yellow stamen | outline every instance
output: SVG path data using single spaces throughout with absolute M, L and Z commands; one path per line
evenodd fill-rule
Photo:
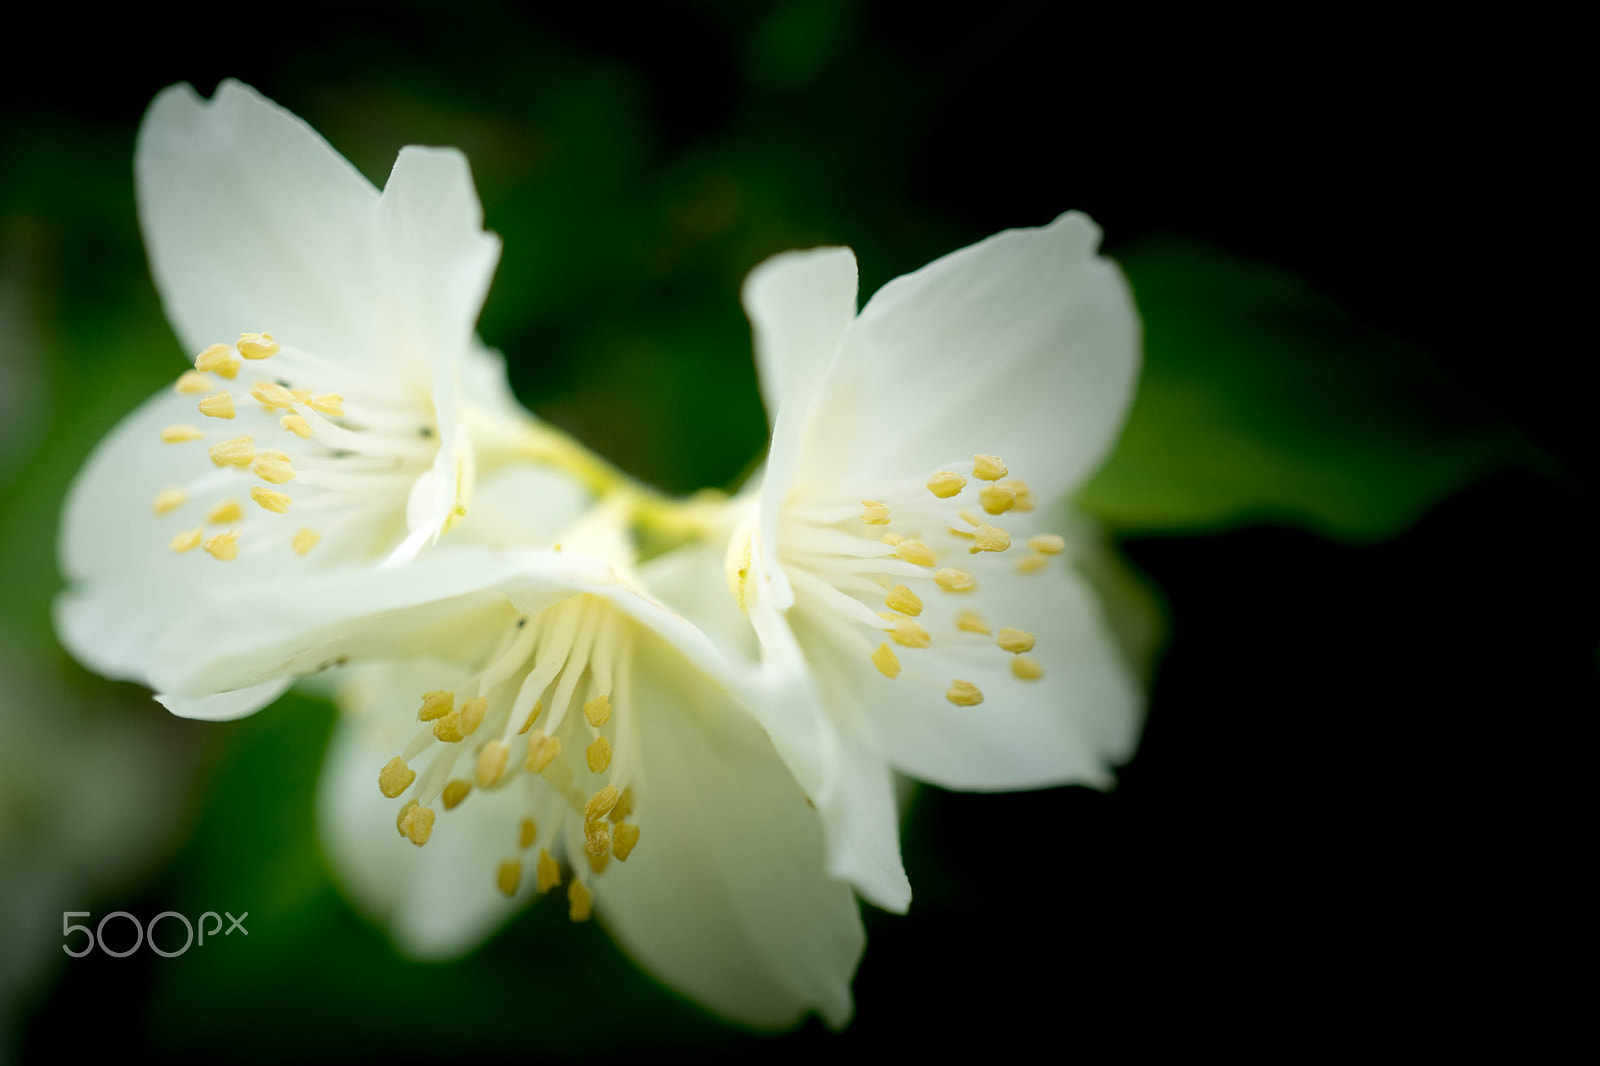
M 904 539 L 898 543 L 894 554 L 904 560 L 919 566 L 932 567 L 937 561 L 937 556 L 931 548 L 920 540 Z
M 321 414 L 332 417 L 343 417 L 343 397 L 338 394 L 331 394 L 316 395 L 305 401 L 306 405 Z
M 891 532 L 885 532 L 880 538 L 881 543 L 891 546 L 897 546 L 902 543 L 905 539 L 902 535 Z
M 249 436 L 242 436 L 223 441 L 212 446 L 208 453 L 213 463 L 219 467 L 232 465 L 242 467 L 249 466 L 256 457 L 253 438 Z
M 901 667 L 897 657 L 889 644 L 885 642 L 880 645 L 877 650 L 872 653 L 871 659 L 876 668 L 887 678 L 894 679 L 898 677 L 901 671 Z
M 569 919 L 574 922 L 582 922 L 588 920 L 592 913 L 592 896 L 589 890 L 575 877 L 568 887 L 569 911 Z
M 423 694 L 422 703 L 418 712 L 418 720 L 423 722 L 435 720 L 447 716 L 454 708 L 454 692 L 446 690 L 433 690 Z
M 204 541 L 203 546 L 204 550 L 220 561 L 230 561 L 236 559 L 238 554 L 238 531 L 234 530 L 214 535 Z
M 523 818 L 520 823 L 518 837 L 518 847 L 524 849 L 531 846 L 535 841 L 537 836 L 537 827 L 535 821 L 531 818 Z
M 280 420 L 280 427 L 291 432 L 303 439 L 309 438 L 313 433 L 312 427 L 300 414 L 290 413 L 282 416 Z
M 633 791 L 631 786 L 624 789 L 609 816 L 613 823 L 619 822 L 632 813 L 634 800 Z
M 273 484 L 284 484 L 295 478 L 296 472 L 290 463 L 267 457 L 263 455 L 255 460 L 252 468 L 254 473 L 263 480 Z
M 988 635 L 991 631 L 986 622 L 979 614 L 971 610 L 964 610 L 958 613 L 956 620 L 957 627 L 962 631 L 980 634 Z
M 605 854 L 609 851 L 611 844 L 610 826 L 603 820 L 599 820 L 585 823 L 584 830 L 586 841 L 586 849 L 591 856 L 600 856 Z
M 542 700 L 536 700 L 526 720 L 518 732 L 518 735 L 525 734 L 533 725 L 538 718 L 542 711 Z
M 586 750 L 586 759 L 588 767 L 591 773 L 598 774 L 604 772 L 609 765 L 611 757 L 611 746 L 608 740 L 603 736 L 596 739 Z
M 862 500 L 863 511 L 860 517 L 861 523 L 869 525 L 886 525 L 890 523 L 891 517 L 889 508 L 882 501 L 868 500 Z
M 155 515 L 163 515 L 175 510 L 183 505 L 188 499 L 186 491 L 178 487 L 167 487 L 158 492 L 152 505 L 152 510 Z
M 307 403 L 313 395 L 311 389 L 297 388 L 291 388 L 290 393 L 296 402 L 302 404 Z
M 1038 534 L 1029 539 L 1028 546 L 1036 552 L 1049 555 L 1059 554 L 1064 551 L 1066 544 L 1065 539 L 1061 536 L 1053 534 Z
M 1009 532 L 1002 528 L 984 524 L 978 527 L 976 531 L 973 546 L 968 549 L 970 554 L 975 554 L 986 551 L 991 552 L 1001 552 L 1009 548 L 1011 543 Z
M 399 835 L 403 837 L 407 836 L 406 824 L 410 817 L 413 810 L 419 806 L 418 801 L 413 799 L 405 803 L 397 814 L 396 824 Z
M 175 393 L 187 395 L 209 392 L 215 388 L 216 382 L 207 375 L 193 370 L 182 373 L 174 387 Z
M 430 838 L 436 815 L 432 808 L 419 805 L 411 808 L 404 822 L 403 831 L 413 844 L 420 847 L 426 844 Z
M 923 609 L 923 602 L 908 587 L 901 585 L 897 585 L 892 588 L 886 598 L 886 605 L 895 611 L 914 617 L 920 615 Z
M 463 735 L 468 735 L 475 731 L 482 722 L 486 714 L 487 706 L 487 699 L 480 697 L 463 701 L 459 710 L 460 724 Z
M 958 474 L 946 471 L 940 471 L 932 476 L 927 483 L 927 487 L 937 498 L 948 499 L 960 493 L 966 484 L 966 479 Z
M 163 442 L 170 444 L 186 442 L 203 438 L 205 434 L 200 429 L 187 425 L 171 425 L 164 428 L 161 432 L 160 437 Z
M 612 708 L 607 694 L 603 694 L 586 702 L 583 707 L 583 713 L 590 726 L 599 727 L 609 720 Z
M 180 554 L 187 552 L 198 546 L 201 542 L 204 532 L 202 528 L 197 528 L 176 534 L 169 543 L 169 548 L 173 551 Z
M 275 341 L 270 333 L 245 333 L 241 335 L 237 345 L 240 355 L 246 359 L 255 360 L 265 359 L 279 351 L 279 346 Z
M 499 782 L 503 775 L 509 758 L 509 747 L 499 740 L 491 740 L 480 750 L 476 766 L 475 779 L 479 788 L 490 788 Z
M 1049 556 L 1035 552 L 1031 552 L 1018 559 L 1017 570 L 1024 574 L 1032 574 L 1040 572 L 1047 568 L 1049 564 Z
M 380 770 L 379 781 L 380 789 L 385 796 L 392 799 L 401 795 L 416 779 L 416 772 L 409 767 L 401 757 L 395 756 Z
M 969 525 L 974 527 L 978 527 L 984 524 L 981 516 L 976 512 L 970 509 L 964 509 L 958 512 L 960 518 Z
M 560 754 L 561 746 L 559 738 L 538 733 L 529 740 L 526 770 L 535 773 L 542 773 Z
M 457 806 L 470 794 L 472 787 L 471 783 L 463 779 L 453 779 L 446 784 L 442 792 L 442 802 L 447 810 L 452 810 Z
M 1004 513 L 1012 508 L 1015 503 L 1015 494 L 1011 488 L 1001 485 L 988 485 L 980 493 L 980 502 L 983 508 L 988 514 L 997 515 Z
M 243 512 L 238 500 L 229 499 L 220 502 L 207 514 L 206 522 L 213 524 L 226 524 L 240 521 L 243 517 Z
M 1011 668 L 1014 675 L 1021 680 L 1036 680 L 1042 677 L 1044 673 L 1043 665 L 1029 656 L 1019 655 L 1012 660 Z
M 519 859 L 508 859 L 501 862 L 496 872 L 496 885 L 505 896 L 514 896 L 520 884 L 522 868 Z
M 251 497 L 261 508 L 280 514 L 287 512 L 292 501 L 288 495 L 258 486 L 252 486 L 250 490 Z
M 433 734 L 440 741 L 446 743 L 456 743 L 462 740 L 465 734 L 460 728 L 461 724 L 459 715 L 454 711 L 434 721 Z
M 953 680 L 946 694 L 947 701 L 959 706 L 974 706 L 983 703 L 983 695 L 976 685 L 970 682 L 961 680 Z
M 604 873 L 609 864 L 611 857 L 610 853 L 608 852 L 597 856 L 591 854 L 587 854 L 587 859 L 589 867 L 593 873 L 597 876 Z
M 972 530 L 959 528 L 952 526 L 947 527 L 949 533 L 954 536 L 969 540 L 974 539 L 974 534 Z
M 1004 463 L 998 456 L 981 454 L 974 455 L 974 477 L 987 481 L 996 481 L 1007 476 L 1008 471 Z
M 536 863 L 536 888 L 539 893 L 544 893 L 560 884 L 560 875 L 559 866 L 547 849 L 542 848 Z
M 222 344 L 212 344 L 196 357 L 194 366 L 197 371 L 214 372 L 226 379 L 231 380 L 235 378 L 241 365 L 240 360 L 234 357 L 230 346 Z
M 251 388 L 251 396 L 264 407 L 288 410 L 292 410 L 295 405 L 295 400 L 288 388 L 269 381 L 258 381 Z
M 612 837 L 612 845 L 613 853 L 618 861 L 626 861 L 638 842 L 640 833 L 638 826 L 630 823 L 620 823 L 615 826 Z
M 1012 488 L 1016 498 L 1015 509 L 1020 512 L 1030 512 L 1035 509 L 1036 501 L 1030 489 L 1026 483 L 1017 479 L 1012 479 L 1005 483 Z
M 973 591 L 976 587 L 975 579 L 970 573 L 956 568 L 941 568 L 934 573 L 934 581 L 942 589 L 948 592 L 961 593 Z
M 620 798 L 620 791 L 614 786 L 608 785 L 595 793 L 586 804 L 584 812 L 584 818 L 586 822 L 593 821 L 603 818 L 613 810 Z
M 1014 654 L 1018 654 L 1032 650 L 1035 644 L 1036 639 L 1033 633 L 1010 627 L 1002 627 L 998 633 L 996 643 L 1002 649 Z
M 205 397 L 199 401 L 198 409 L 203 415 L 215 418 L 232 419 L 236 416 L 232 396 L 224 390 Z
M 320 540 L 322 535 L 309 528 L 302 528 L 292 537 L 291 548 L 297 555 L 305 556 Z
M 879 616 L 891 623 L 888 631 L 893 641 L 903 646 L 913 648 L 925 648 L 931 644 L 931 636 L 923 626 L 912 619 L 897 615 L 884 613 Z

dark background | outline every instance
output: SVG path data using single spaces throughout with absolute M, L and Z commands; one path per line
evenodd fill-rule
M 167 83 L 239 77 L 306 119 L 380 185 L 400 143 L 450 143 L 466 150 L 505 255 L 482 325 L 526 403 L 633 472 L 677 491 L 727 483 L 747 467 L 764 434 L 736 286 L 749 266 L 782 248 L 848 242 L 861 258 L 863 291 L 986 234 L 1083 208 L 1132 277 L 1151 333 L 1151 364 L 1240 400 L 1242 431 L 1342 504 L 1264 494 L 1213 513 L 1090 491 L 1130 559 L 1160 591 L 1169 625 L 1143 746 L 1117 788 L 974 797 L 925 789 L 908 820 L 906 855 L 917 900 L 904 919 L 870 911 L 854 1021 L 837 1048 L 939 1050 L 966 1043 L 1009 1058 L 1030 1045 L 1129 1053 L 1153 1040 L 1247 1049 L 1422 1047 L 1561 1019 L 1572 1000 L 1547 980 L 1542 954 L 1571 940 L 1572 827 L 1589 782 L 1576 763 L 1596 694 L 1592 415 L 1575 375 L 1587 352 L 1564 336 L 1579 278 L 1559 255 L 1587 222 L 1558 199 L 1573 166 L 1546 124 L 1568 88 L 1559 28 L 1166 12 L 1000 3 L 964 10 L 811 0 L 774 6 L 666 3 L 644 8 L 376 5 L 256 10 L 130 13 L 80 29 L 64 14 L 36 44 L 54 63 L 5 68 L 6 237 L 22 250 L 48 320 L 115 300 L 170 347 L 140 254 L 129 177 L 133 131 L 148 100 Z M 836 1044 L 815 1021 L 784 1038 L 732 1034 L 634 976 L 601 935 L 532 913 L 459 968 L 398 964 L 323 883 L 284 892 L 299 933 L 235 959 L 180 968 L 151 957 L 74 962 L 32 1000 L 19 1040 L 26 1056 L 143 1044 L 195 1059 L 435 1054 L 829 1054 Z M 325 707 L 293 699 L 263 717 L 185 739 L 201 768 L 186 841 L 128 909 L 153 915 L 274 852 L 225 819 L 253 801 L 237 779 L 255 772 L 289 805 L 278 846 L 302 855 L 318 751 L 285 738 L 328 728 Z M 170 375 L 168 366 L 122 371 L 60 455 L 31 459 L 56 479 L 8 481 L 5 513 L 55 513 L 60 486 L 110 420 Z M 1126 461 L 1182 452 L 1151 414 Z M 1288 395 L 1248 389 L 1266 366 L 1309 375 Z M 53 588 L 47 573 L 17 593 L 30 620 Z M 55 358 L 86 342 L 65 326 Z M 1189 477 L 1180 456 L 1157 481 Z

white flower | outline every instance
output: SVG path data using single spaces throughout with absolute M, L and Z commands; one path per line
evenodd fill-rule
M 1037 522 L 1098 466 L 1113 444 L 1131 400 L 1139 362 L 1139 322 L 1121 273 L 1096 253 L 1100 232 L 1085 216 L 1070 212 L 1043 229 L 1006 231 L 888 284 L 857 315 L 855 261 L 847 248 L 781 254 L 754 270 L 743 290 L 773 434 L 763 481 L 726 553 L 726 578 L 758 637 L 767 678 L 749 702 L 825 821 L 831 869 L 881 906 L 903 911 L 911 895 L 899 858 L 890 768 L 949 788 L 994 790 L 1110 781 L 1110 767 L 1132 754 L 1142 701 L 1064 537 Z M 1048 828 L 995 827 L 1001 837 Z M 697 613 L 708 632 L 728 625 Z

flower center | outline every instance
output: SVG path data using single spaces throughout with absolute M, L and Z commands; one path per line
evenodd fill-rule
M 210 345 L 175 383 L 176 393 L 198 395 L 197 409 L 215 429 L 180 423 L 162 429 L 161 440 L 175 446 L 206 445 L 207 464 L 196 455 L 197 475 L 184 484 L 167 486 L 157 493 L 152 510 L 158 516 L 203 512 L 203 521 L 172 534 L 168 547 L 180 554 L 200 547 L 217 560 L 231 561 L 241 554 L 289 549 L 303 557 L 326 538 L 338 554 L 364 556 L 384 551 L 405 535 L 405 507 L 412 485 L 431 465 L 440 445 L 431 404 L 387 391 L 378 383 L 303 351 L 281 346 L 269 333 L 244 334 L 235 345 Z M 272 377 L 256 376 L 244 392 L 240 367 L 270 359 Z M 247 513 L 259 517 L 264 528 L 241 541 Z
M 578 594 L 533 617 L 522 617 L 504 634 L 485 667 L 456 691 L 430 691 L 421 697 L 419 733 L 379 773 L 379 788 L 391 799 L 410 792 L 396 819 L 400 833 L 420 847 L 431 837 L 437 801 L 447 812 L 468 801 L 474 789 L 521 789 L 526 808 L 512 854 L 495 870 L 496 884 L 509 896 L 522 884 L 525 852 L 542 839 L 533 867 L 538 892 L 548 892 L 563 881 L 561 857 L 567 857 L 569 912 L 575 922 L 588 918 L 592 902 L 590 879 L 604 873 L 612 857 L 624 862 L 640 838 L 638 825 L 625 820 L 635 811 L 636 742 L 631 693 L 631 622 L 602 598 Z M 457 777 L 455 768 L 464 761 L 470 769 Z

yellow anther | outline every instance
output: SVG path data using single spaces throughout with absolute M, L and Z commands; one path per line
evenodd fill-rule
M 301 415 L 293 413 L 282 415 L 280 426 L 303 439 L 309 438 L 313 433 L 313 429 Z
M 422 694 L 422 701 L 418 714 L 418 720 L 424 722 L 431 721 L 447 716 L 454 708 L 454 692 L 446 690 L 433 690 Z
M 575 877 L 568 887 L 569 911 L 569 919 L 574 922 L 582 922 L 588 920 L 592 913 L 593 900 L 590 891 Z
M 401 795 L 416 779 L 416 772 L 409 767 L 401 757 L 395 756 L 380 770 L 379 781 L 380 789 L 385 796 L 392 799 Z
M 985 620 L 977 613 L 971 610 L 962 610 L 956 617 L 957 628 L 966 632 L 988 635 L 992 632 Z
M 919 566 L 932 567 L 937 561 L 937 556 L 931 548 L 920 540 L 906 539 L 898 543 L 894 554 L 904 560 Z
M 243 519 L 243 512 L 238 500 L 229 499 L 220 502 L 210 510 L 205 521 L 212 524 L 223 524 L 237 522 Z
M 410 808 L 402 824 L 402 832 L 416 846 L 420 847 L 426 844 L 430 838 L 437 813 L 430 807 L 417 805 Z
M 608 740 L 603 736 L 596 739 L 586 750 L 586 759 L 588 767 L 591 773 L 598 774 L 604 772 L 609 765 L 611 757 L 611 746 Z
M 169 425 L 161 431 L 160 437 L 163 442 L 170 444 L 186 442 L 203 438 L 205 433 L 192 425 Z
M 301 528 L 294 536 L 291 541 L 291 548 L 297 554 L 303 556 L 310 552 L 321 539 L 321 535 L 310 528 Z
M 547 849 L 542 848 L 536 863 L 536 888 L 539 893 L 544 893 L 560 884 L 560 875 L 559 866 Z
M 586 702 L 583 707 L 583 713 L 590 726 L 599 727 L 609 720 L 612 710 L 608 695 L 603 694 Z
M 611 856 L 609 851 L 598 856 L 591 854 L 586 854 L 587 859 L 590 870 L 597 876 L 604 873 L 609 864 Z
M 519 826 L 518 837 L 518 847 L 524 849 L 531 846 L 535 841 L 537 836 L 537 827 L 535 821 L 531 818 L 523 818 Z
M 924 648 L 930 645 L 931 637 L 927 630 L 919 623 L 912 619 L 899 615 L 884 613 L 879 616 L 890 622 L 888 631 L 893 641 L 902 646 L 913 648 Z
M 890 523 L 891 519 L 889 508 L 882 501 L 868 500 L 862 500 L 863 511 L 860 517 L 861 523 L 869 525 L 886 525 Z
M 203 528 L 196 528 L 176 534 L 169 543 L 169 548 L 173 551 L 180 554 L 190 551 L 201 543 L 204 533 Z
M 584 811 L 584 818 L 586 822 L 593 821 L 603 818 L 614 809 L 620 798 L 620 791 L 614 786 L 608 785 L 595 793 L 587 802 Z
M 611 842 L 611 836 L 609 824 L 603 820 L 585 822 L 584 829 L 586 840 L 586 849 L 591 856 L 600 856 L 605 854 L 610 850 Z
M 250 465 L 256 457 L 253 439 L 249 436 L 242 436 L 223 441 L 209 448 L 209 455 L 213 463 L 219 467 L 232 465 L 242 467 Z
M 1050 560 L 1049 556 L 1035 552 L 1031 552 L 1018 559 L 1017 570 L 1024 574 L 1034 574 L 1046 569 Z
M 871 659 L 876 668 L 887 678 L 894 679 L 898 677 L 901 671 L 901 667 L 897 657 L 889 644 L 886 642 L 881 644 L 871 655 Z
M 232 419 L 236 416 L 232 396 L 224 390 L 205 397 L 199 401 L 198 406 L 200 413 L 208 417 L 227 419 Z
M 342 395 L 329 393 L 312 396 L 309 400 L 302 401 L 313 410 L 330 417 L 340 417 L 344 415 Z
M 307 403 L 313 395 L 312 390 L 301 388 L 291 388 L 290 393 L 296 402 L 302 404 Z
M 496 875 L 496 884 L 499 890 L 506 896 L 514 896 L 520 884 L 522 868 L 519 859 L 506 859 L 500 863 Z
M 932 476 L 927 483 L 927 487 L 937 498 L 948 499 L 960 493 L 966 484 L 966 479 L 958 474 L 946 471 L 940 471 Z
M 230 561 L 236 559 L 238 554 L 238 531 L 234 530 L 214 535 L 204 541 L 203 546 L 204 550 L 220 561 Z
M 1017 479 L 1012 479 L 1005 483 L 1012 488 L 1016 498 L 1015 509 L 1020 512 L 1030 512 L 1035 509 L 1036 501 L 1030 489 L 1026 483 Z
M 969 525 L 974 527 L 978 527 L 984 524 L 982 518 L 977 512 L 970 509 L 964 509 L 958 512 L 960 518 Z
M 626 861 L 638 842 L 640 831 L 638 826 L 630 823 L 618 823 L 613 830 L 612 839 L 612 850 L 618 861 Z
M 968 681 L 954 679 L 946 693 L 946 699 L 953 704 L 960 706 L 974 706 L 983 703 L 983 695 L 976 685 Z
M 1026 631 L 1009 627 L 1002 627 L 997 635 L 996 642 L 1000 648 L 1014 654 L 1018 654 L 1032 650 L 1036 641 L 1035 635 Z
M 997 515 L 1004 513 L 1012 508 L 1015 503 L 1015 493 L 1010 487 L 1002 485 L 990 485 L 982 489 L 979 495 L 981 505 L 988 514 Z
M 413 799 L 405 803 L 397 814 L 396 824 L 399 835 L 403 837 L 407 836 L 406 824 L 413 810 L 419 806 L 419 802 Z
M 527 733 L 531 728 L 542 712 L 542 700 L 536 700 L 526 720 L 518 732 L 519 735 Z
M 174 391 L 179 394 L 189 395 L 210 392 L 216 387 L 215 381 L 206 375 L 197 371 L 192 370 L 182 373 L 174 386 Z
M 946 567 L 938 570 L 933 574 L 936 585 L 948 592 L 961 593 L 973 591 L 976 587 L 975 578 L 969 573 L 959 569 Z
M 187 500 L 187 494 L 184 489 L 177 487 L 167 487 L 158 492 L 152 505 L 152 510 L 155 515 L 163 515 L 175 510 L 183 505 Z
M 1049 555 L 1060 554 L 1065 550 L 1066 542 L 1062 536 L 1051 534 L 1038 534 L 1029 539 L 1028 546 L 1036 552 Z
M 460 717 L 456 712 L 452 712 L 434 721 L 433 734 L 440 741 L 446 743 L 456 743 L 462 740 L 465 734 L 461 729 Z
M 479 752 L 475 770 L 476 783 L 481 788 L 490 788 L 499 782 L 503 775 L 509 758 L 509 747 L 499 740 L 491 740 Z
M 980 454 L 974 455 L 974 477 L 987 481 L 996 481 L 1007 476 L 1008 471 L 1004 463 L 998 456 Z
M 486 714 L 487 708 L 487 699 L 480 697 L 463 701 L 459 709 L 460 726 L 463 735 L 468 735 L 475 731 L 482 722 Z
M 275 341 L 270 333 L 242 333 L 237 345 L 240 355 L 246 359 L 257 360 L 268 358 L 279 351 L 279 346 Z
M 295 400 L 288 388 L 269 381 L 258 381 L 251 388 L 251 396 L 263 406 L 270 408 L 292 410 L 295 405 Z
M 1043 666 L 1037 660 L 1025 655 L 1018 655 L 1012 661 L 1011 668 L 1014 675 L 1021 680 L 1036 680 L 1042 677 L 1044 673 Z
M 282 514 L 287 512 L 292 501 L 288 495 L 258 486 L 252 486 L 250 490 L 251 497 L 261 508 L 277 513 Z
M 923 609 L 923 602 L 908 587 L 901 585 L 897 585 L 892 588 L 886 598 L 886 605 L 893 610 L 909 616 L 919 616 Z
M 296 472 L 289 461 L 268 456 L 264 454 L 256 458 L 252 466 L 253 472 L 263 480 L 273 484 L 283 484 L 295 478 Z
M 230 346 L 222 344 L 212 344 L 196 357 L 194 366 L 197 371 L 214 372 L 229 380 L 235 378 L 241 365 L 240 360 L 235 357 Z
M 968 540 L 974 539 L 974 534 L 972 530 L 950 526 L 946 529 L 951 535 Z
M 968 549 L 970 554 L 976 554 L 980 552 L 1002 552 L 1009 548 L 1011 541 L 1009 532 L 1002 528 L 982 523 L 976 530 L 973 545 Z
M 464 779 L 453 779 L 446 784 L 441 796 L 444 807 L 448 810 L 452 810 L 457 806 L 470 794 L 472 787 L 471 783 Z
M 538 733 L 529 739 L 526 769 L 531 772 L 542 774 L 560 754 L 561 746 L 559 738 Z

